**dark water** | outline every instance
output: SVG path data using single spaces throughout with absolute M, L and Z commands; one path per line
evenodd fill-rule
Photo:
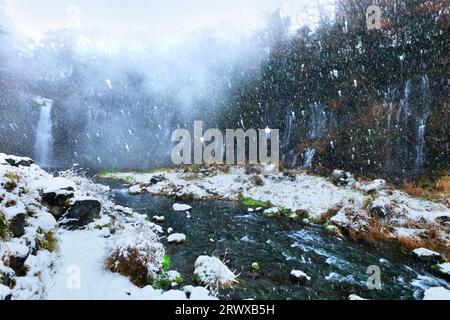
M 193 208 L 190 219 L 185 213 L 176 212 L 172 210 L 173 201 L 163 197 L 153 197 L 149 195 L 130 196 L 126 190 L 114 189 L 116 204 L 130 207 L 143 214 L 165 216 L 165 222 L 160 224 L 166 231 L 170 226 L 177 232 L 187 234 L 187 243 L 183 245 L 165 244 L 173 263 L 172 268 L 183 274 L 186 280 L 185 284 L 193 284 L 191 279 L 196 258 L 201 255 L 212 255 L 226 260 L 228 267 L 240 275 L 240 284 L 232 290 L 221 291 L 221 299 L 346 299 L 351 294 L 356 294 L 369 299 L 408 299 L 421 298 L 423 289 L 432 286 L 445 286 L 450 287 L 449 283 L 434 277 L 429 273 L 429 266 L 421 264 L 402 253 L 396 248 L 385 246 L 375 247 L 355 243 L 325 234 L 320 227 L 305 226 L 288 220 L 267 219 L 257 214 L 249 214 L 246 209 L 238 204 L 218 201 L 210 202 L 195 202 L 190 204 Z M 381 268 L 382 290 L 367 290 L 367 268 L 374 264 Z M 298 269 L 307 273 L 313 279 L 306 285 L 292 284 L 289 280 L 289 275 L 292 269 Z M 261 265 L 261 271 L 257 273 L 253 272 L 251 266 L 254 261 Z M 415 287 L 412 282 L 418 283 Z

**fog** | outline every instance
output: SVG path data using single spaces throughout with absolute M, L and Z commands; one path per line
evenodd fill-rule
M 3 118 L 1 122 L 4 138 L 1 145 L 6 151 L 34 156 L 33 146 L 37 133 L 37 121 L 40 109 L 35 100 L 40 97 L 53 100 L 52 119 L 54 166 L 69 166 L 75 164 L 83 166 L 145 168 L 168 163 L 171 149 L 170 134 L 176 127 L 190 128 L 195 120 L 204 120 L 208 126 L 218 126 L 217 116 L 226 104 L 234 87 L 247 79 L 256 77 L 262 60 L 268 56 L 272 43 L 277 40 L 266 26 L 268 20 L 283 21 L 276 11 L 276 2 L 249 1 L 245 6 L 238 6 L 236 2 L 218 2 L 209 7 L 202 1 L 194 1 L 189 8 L 177 1 L 170 1 L 165 5 L 155 1 L 145 5 L 140 1 L 131 1 L 127 8 L 120 1 L 97 1 L 95 5 L 80 0 L 76 10 L 63 0 L 56 5 L 51 1 L 23 1 L 6 1 L 2 14 L 2 44 L 0 48 L 2 77 L 15 79 L 4 87 Z M 138 10 L 141 4 L 144 11 L 163 15 L 154 20 Z M 10 110 L 9 96 L 22 106 L 16 110 Z M 73 13 L 79 21 L 71 21 Z

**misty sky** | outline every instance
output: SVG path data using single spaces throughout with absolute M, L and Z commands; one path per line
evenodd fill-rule
M 65 28 L 74 21 L 69 17 L 70 7 L 74 5 L 81 9 L 79 17 L 80 25 L 83 30 L 99 30 L 105 32 L 112 32 L 128 30 L 145 30 L 157 32 L 174 32 L 182 30 L 189 31 L 226 21 L 231 22 L 240 27 L 249 27 L 256 26 L 262 23 L 267 15 L 279 8 L 292 13 L 293 11 L 302 12 L 312 0 L 174 0 L 5 0 L 7 11 L 19 31 L 35 38 L 41 36 L 44 31 Z

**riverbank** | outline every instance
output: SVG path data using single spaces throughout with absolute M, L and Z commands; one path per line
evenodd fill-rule
M 407 252 L 423 247 L 438 252 L 445 258 L 450 258 L 450 210 L 446 205 L 413 197 L 388 185 L 384 180 L 356 181 L 351 174 L 336 170 L 329 179 L 313 176 L 302 172 L 291 171 L 275 174 L 266 174 L 263 167 L 236 167 L 230 168 L 210 166 L 179 169 L 166 169 L 149 173 L 117 172 L 104 173 L 99 177 L 119 180 L 127 184 L 131 194 L 146 193 L 171 197 L 180 201 L 205 200 L 217 200 L 238 201 L 248 205 L 249 211 L 258 210 L 262 215 L 275 217 L 284 215 L 294 220 L 300 220 L 306 223 L 319 223 L 336 235 L 344 234 L 356 241 L 370 242 L 385 241 L 396 243 Z
M 370 226 L 370 218 L 389 224 L 391 234 L 410 239 L 434 230 L 442 243 L 448 240 L 446 219 L 449 209 L 439 204 L 412 198 L 387 186 L 383 181 L 359 182 L 346 173 L 336 171 L 330 180 L 291 171 L 278 174 L 266 174 L 261 167 L 234 168 L 196 167 L 180 170 L 169 169 L 146 173 L 110 173 L 100 177 L 125 181 L 128 189 L 110 190 L 108 186 L 98 184 L 73 171 L 60 172 L 55 176 L 44 171 L 29 159 L 0 154 L 0 299 L 28 300 L 59 299 L 213 299 L 219 298 L 256 299 L 345 299 L 356 294 L 373 299 L 397 299 L 446 298 L 450 285 L 445 279 L 449 266 L 443 262 L 444 251 L 434 252 L 431 243 L 415 252 L 409 251 L 403 256 L 389 247 L 381 250 L 347 241 L 344 235 L 353 236 L 357 225 Z M 385 285 L 388 290 L 381 292 L 368 292 L 365 282 L 367 266 L 380 263 L 386 275 Z M 357 221 L 351 221 L 354 211 L 364 217 Z M 389 206 L 383 199 L 392 200 Z
M 183 290 L 170 290 L 170 281 L 168 287 L 157 287 L 162 278 L 177 281 L 166 276 L 176 274 L 165 260 L 165 250 L 159 235 L 162 229 L 131 209 L 115 205 L 108 187 L 94 183 L 82 175 L 71 171 L 60 172 L 57 177 L 47 173 L 33 163 L 31 159 L 0 154 L 0 300 L 40 300 L 51 299 L 66 300 L 89 299 L 178 299 L 214 299 L 206 289 L 201 287 L 188 287 Z M 145 283 L 136 283 L 136 277 L 145 277 Z

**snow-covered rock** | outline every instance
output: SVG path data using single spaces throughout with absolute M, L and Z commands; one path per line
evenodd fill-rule
M 300 284 L 305 284 L 312 279 L 310 278 L 307 274 L 300 270 L 292 270 L 289 277 L 291 281 L 292 282 Z
M 413 255 L 420 260 L 427 262 L 436 262 L 440 260 L 442 258 L 441 257 L 440 253 L 424 248 L 419 248 L 412 251 Z
M 186 235 L 179 233 L 173 233 L 175 234 L 170 234 L 167 239 L 167 242 L 170 243 L 182 244 L 186 242 L 187 238 Z
M 218 300 L 218 298 L 211 296 L 210 291 L 203 287 L 199 287 L 187 286 L 183 288 L 184 293 L 187 295 L 190 300 Z
M 12 295 L 12 292 L 10 288 L 4 285 L 0 284 L 0 301 L 4 300 L 11 299 Z
M 365 299 L 355 294 L 350 294 L 352 295 L 349 295 L 348 299 L 352 301 L 365 301 L 368 299 Z
M 152 217 L 152 219 L 153 221 L 161 223 L 165 221 L 165 217 L 163 216 L 158 216 L 156 215 Z
M 442 287 L 435 287 L 427 289 L 424 293 L 424 297 L 423 300 L 450 300 L 450 290 L 447 289 Z
M 274 207 L 267 209 L 263 211 L 263 215 L 268 218 L 269 218 L 279 215 L 280 210 L 278 208 Z
M 355 188 L 366 193 L 366 194 L 370 194 L 380 192 L 386 189 L 387 185 L 386 181 L 381 179 L 377 179 L 368 183 L 363 182 L 359 182 L 355 184 Z
M 192 210 L 192 207 L 188 205 L 184 204 L 181 204 L 175 203 L 172 208 L 173 208 L 174 211 L 188 211 Z
M 76 199 L 66 212 L 62 217 L 60 221 L 60 224 L 70 229 L 82 228 L 92 222 L 96 219 L 100 217 L 102 206 L 100 201 L 96 199 Z
M 238 282 L 237 277 L 222 261 L 215 257 L 207 256 L 200 256 L 195 263 L 194 279 L 200 284 L 208 286 L 214 289 L 225 288 L 230 288 Z
M 444 263 L 438 264 L 434 266 L 433 267 L 434 270 L 444 277 L 448 279 L 450 279 L 450 262 L 446 262 Z
M 383 219 L 386 218 L 391 209 L 392 204 L 391 203 L 390 199 L 386 197 L 377 197 L 372 203 L 370 207 L 370 215 L 375 218 Z
M 131 186 L 128 191 L 130 195 L 137 195 L 142 194 L 142 189 L 140 185 L 133 185 L 135 186 Z

